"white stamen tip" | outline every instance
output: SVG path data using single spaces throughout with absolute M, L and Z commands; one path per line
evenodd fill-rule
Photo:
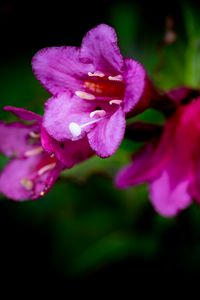
M 99 71 L 94 71 L 96 72 L 88 72 L 88 76 L 93 77 L 104 77 L 105 75 L 105 74 Z
M 108 79 L 112 81 L 123 81 L 123 79 L 122 75 L 118 75 L 116 76 L 109 76 Z
M 71 122 L 69 125 L 69 129 L 73 137 L 77 137 L 80 136 L 80 135 L 82 131 L 81 127 L 76 123 L 75 122 Z
M 40 193 L 40 196 L 44 196 L 45 194 L 44 190 L 43 192 L 42 190 Z
M 23 178 L 23 180 L 22 178 L 20 182 L 21 184 L 25 189 L 29 191 L 32 190 L 33 186 L 33 182 L 30 180 L 26 178 Z
M 110 106 L 111 105 L 113 104 L 120 105 L 122 102 L 122 100 L 113 100 L 109 101 Z
M 97 115 L 99 117 L 104 117 L 106 115 L 106 111 L 104 110 L 96 110 L 90 113 L 90 118 L 92 118 Z
M 76 90 L 75 95 L 85 100 L 95 100 L 96 97 L 92 94 L 81 91 L 77 91 Z
M 26 157 L 29 157 L 37 155 L 43 152 L 43 148 L 41 147 L 37 147 L 31 150 L 26 151 L 24 154 Z

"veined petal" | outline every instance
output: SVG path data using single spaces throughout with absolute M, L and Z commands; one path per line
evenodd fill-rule
M 93 130 L 90 131 L 87 136 L 88 136 L 89 143 L 94 151 L 95 151 L 97 155 L 103 158 L 111 156 L 116 151 L 120 144 L 123 138 L 125 130 L 125 117 L 123 112 L 121 108 L 119 108 L 114 114 L 100 121 Z
M 81 90 L 82 84 L 81 79 L 89 73 L 87 72 L 93 72 L 94 70 L 92 65 L 83 63 L 80 61 L 79 54 L 79 48 L 75 47 L 61 47 L 57 47 L 45 48 L 36 53 L 37 54 L 33 57 L 32 64 L 33 70 L 35 74 L 37 79 L 41 82 L 46 89 L 54 95 L 58 93 L 69 91 L 75 92 L 73 91 Z
M 63 141 L 67 139 L 73 139 L 72 134 L 69 129 L 70 123 L 76 123 L 80 125 L 91 121 L 90 113 L 95 110 L 95 103 L 79 99 L 75 96 L 70 98 L 70 95 L 65 93 L 58 96 L 50 99 L 46 104 L 44 117 L 43 122 L 43 127 L 47 130 L 48 134 L 54 138 L 59 141 Z M 79 136 L 82 138 L 85 131 L 86 132 L 94 125 L 91 125 L 83 128 L 82 132 L 83 134 Z
M 138 103 L 139 106 L 140 102 L 141 101 L 145 101 L 146 100 L 141 97 L 145 94 L 145 90 L 147 81 L 147 75 L 145 70 L 143 66 L 139 63 L 138 62 L 131 59 L 125 59 L 124 64 L 125 66 L 124 77 L 126 89 L 125 90 L 124 111 L 127 113 L 131 111 L 136 105 Z M 141 103 L 142 107 L 143 106 L 145 104 Z
M 189 181 L 187 180 L 179 182 L 176 186 L 172 187 L 170 183 L 170 178 L 168 173 L 164 171 L 158 179 L 154 180 L 150 186 L 150 195 L 152 203 L 156 211 L 162 215 L 166 217 L 172 217 L 179 213 L 181 209 L 182 210 L 186 208 L 191 204 L 192 200 L 188 190 Z
M 31 111 L 25 109 L 12 106 L 5 106 L 4 109 L 6 111 L 8 111 L 14 114 L 21 119 L 27 121 L 35 121 L 39 123 L 43 122 L 42 121 L 42 116 L 39 115 Z
M 103 24 L 101 24 L 89 31 L 83 39 L 80 52 L 83 59 L 91 63 L 95 66 L 96 70 L 104 72 L 110 75 L 113 74 L 113 75 L 121 73 L 123 65 L 123 59 L 120 52 L 117 42 L 117 38 L 115 30 L 110 26 Z
M 31 157 L 27 159 L 15 159 L 9 162 L 4 169 L 0 175 L 0 192 L 4 194 L 7 197 L 16 201 L 21 201 L 33 199 L 36 199 L 40 197 L 50 189 L 59 175 L 63 168 L 62 164 L 57 164 L 56 167 L 51 169 L 40 176 L 37 176 L 36 172 L 37 172 L 36 168 L 44 158 L 44 152 L 43 154 L 36 156 Z
M 4 154 L 9 157 L 23 157 L 25 152 L 31 150 L 32 150 L 36 147 L 40 146 L 40 139 L 36 139 L 32 142 L 30 134 L 32 132 L 38 132 L 38 125 L 25 125 L 19 122 L 14 122 L 6 124 L 7 123 L 1 122 L 0 123 L 0 151 Z
M 63 142 L 59 142 L 54 139 L 48 135 L 48 134 L 44 128 L 42 128 L 41 133 L 41 139 L 42 145 L 45 151 L 49 153 L 51 155 L 55 155 L 56 158 L 64 164 L 66 168 L 70 168 L 74 166 L 74 165 L 83 161 L 87 159 L 93 155 L 94 153 L 91 148 L 86 137 L 80 140 L 76 141 L 67 140 Z

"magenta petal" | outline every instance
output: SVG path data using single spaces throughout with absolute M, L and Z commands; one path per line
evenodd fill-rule
M 15 159 L 8 163 L 0 175 L 0 192 L 9 198 L 17 201 L 21 201 L 39 198 L 41 196 L 49 190 L 52 186 L 59 175 L 62 169 L 61 165 L 56 166 L 55 168 L 47 172 L 40 176 L 36 176 L 35 168 L 44 158 L 45 153 L 41 155 L 34 156 L 27 159 Z M 27 187 L 25 187 L 23 183 L 24 181 L 28 182 Z M 31 184 L 33 185 L 31 189 Z
M 47 151 L 50 155 L 54 154 L 56 158 L 64 164 L 66 168 L 70 168 L 74 166 L 74 165 L 83 161 L 87 159 L 93 155 L 94 153 L 89 145 L 87 138 L 84 138 L 80 140 L 76 141 L 66 140 L 68 141 L 63 142 L 59 142 L 49 136 L 45 129 L 42 128 L 41 135 L 41 139 L 42 145 L 45 151 Z
M 81 58 L 86 59 L 93 64 L 98 71 L 102 71 L 110 75 L 114 74 L 113 75 L 121 73 L 123 65 L 123 59 L 120 52 L 117 42 L 117 38 L 115 30 L 111 27 L 105 24 L 101 24 L 89 31 L 84 38 L 82 43 L 81 50 Z
M 88 137 L 89 143 L 94 151 L 95 151 L 97 155 L 103 158 L 111 156 L 118 148 L 122 140 L 124 135 L 126 122 L 125 121 L 125 117 L 123 112 L 121 108 L 120 108 L 110 117 L 106 118 L 98 123 L 95 128 L 88 133 Z
M 95 108 L 96 104 L 90 101 L 85 101 L 76 97 L 70 97 L 70 95 L 65 93 L 58 96 L 50 99 L 46 104 L 45 112 L 44 117 L 43 126 L 52 137 L 59 141 L 63 141 L 67 139 L 74 139 L 69 129 L 69 125 L 73 122 L 79 125 L 84 124 L 91 121 L 90 114 Z M 83 137 L 84 132 L 87 132 L 92 126 L 87 126 L 82 129 L 83 134 L 79 138 Z
M 81 80 L 89 71 L 92 72 L 93 70 L 93 66 L 89 64 L 85 64 L 80 61 L 79 56 L 79 48 L 73 47 L 66 47 L 57 47 L 45 48 L 36 53 L 37 54 L 33 57 L 32 64 L 33 70 L 38 80 L 42 83 L 44 87 L 54 95 L 58 93 L 69 91 L 73 91 L 80 90 L 81 86 Z
M 17 122 L 10 123 L 6 124 L 2 122 L 0 122 L 0 152 L 4 153 L 6 156 L 11 157 L 23 157 L 25 152 L 29 150 L 33 150 L 35 146 L 36 147 L 40 146 L 40 140 L 35 140 L 33 145 L 30 139 L 30 132 L 37 132 L 38 130 L 38 125 L 25 125 L 21 123 Z
M 190 194 L 189 196 L 188 187 L 189 182 L 188 180 L 182 181 L 172 188 L 170 184 L 170 180 L 169 175 L 167 172 L 163 172 L 161 176 L 157 179 L 153 181 L 153 182 L 150 186 L 150 195 L 152 203 L 156 211 L 162 215 L 166 217 L 172 217 L 179 213 L 181 209 L 182 210 L 186 208 L 191 204 L 192 200 Z
M 42 122 L 42 116 L 39 115 L 31 111 L 25 109 L 12 106 L 6 106 L 5 105 L 4 110 L 7 111 L 11 112 L 21 119 L 27 121 L 36 121 L 40 123 Z
M 145 91 L 145 87 L 147 79 L 147 75 L 145 70 L 143 66 L 139 63 L 131 59 L 125 59 L 124 64 L 125 64 L 124 79 L 126 84 L 125 95 L 124 111 L 127 113 L 131 111 L 141 98 L 143 95 Z

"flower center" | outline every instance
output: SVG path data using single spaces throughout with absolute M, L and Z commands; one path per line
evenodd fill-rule
M 84 81 L 83 85 L 84 91 L 75 91 L 75 95 L 84 100 L 92 101 L 99 101 L 104 100 L 110 105 L 114 106 L 119 106 L 123 101 L 124 96 L 125 92 L 125 86 L 123 78 L 120 74 L 115 76 L 107 76 L 103 73 L 99 71 L 92 72 L 88 72 L 88 78 Z M 108 117 L 113 113 L 110 113 L 116 110 L 114 108 L 110 110 L 108 106 L 106 109 L 104 104 L 104 109 L 100 108 L 90 112 L 88 117 L 93 120 L 87 122 L 83 124 L 79 124 L 75 122 L 71 122 L 69 125 L 69 129 L 74 139 L 78 138 L 82 134 L 83 128 L 95 124 L 100 121 Z

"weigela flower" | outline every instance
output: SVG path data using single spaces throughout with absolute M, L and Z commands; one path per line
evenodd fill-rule
M 150 185 L 150 198 L 155 210 L 164 216 L 170 217 L 175 215 L 181 210 L 189 206 L 193 198 L 200 204 L 200 158 L 199 154 L 200 138 L 200 98 L 196 98 L 191 102 L 184 105 L 180 105 L 176 111 L 166 122 L 162 134 L 133 156 L 133 162 L 128 166 L 121 170 L 117 176 L 116 181 L 117 186 L 121 188 L 132 186 L 146 182 Z
M 83 39 L 81 47 L 54 47 L 43 49 L 34 56 L 32 63 L 34 72 L 36 76 L 44 86 L 53 96 L 46 104 L 43 125 L 49 135 L 58 141 L 64 141 L 69 140 L 76 141 L 87 137 L 89 143 L 92 149 L 101 157 L 107 157 L 113 154 L 119 146 L 123 138 L 125 129 L 125 115 L 133 112 L 133 114 L 145 109 L 149 105 L 149 101 L 152 89 L 150 82 L 142 65 L 133 59 L 123 58 L 117 44 L 117 37 L 114 29 L 104 24 L 102 24 L 89 31 Z
M 53 185 L 60 174 L 66 167 L 68 168 L 81 161 L 87 158 L 93 154 L 86 140 L 79 141 L 75 144 L 70 141 L 69 142 L 61 143 L 53 140 L 42 127 L 42 117 L 30 111 L 21 108 L 11 107 L 9 106 L 4 109 L 10 111 L 25 121 L 32 122 L 28 124 L 24 124 L 23 122 L 13 122 L 7 124 L 3 122 L 0 123 L 0 135 L 1 139 L 0 152 L 12 159 L 10 161 L 5 167 L 0 175 L 0 192 L 4 194 L 9 198 L 14 200 L 21 201 L 29 199 L 36 199 L 47 193 Z M 42 144 L 49 150 L 49 153 L 43 150 Z

